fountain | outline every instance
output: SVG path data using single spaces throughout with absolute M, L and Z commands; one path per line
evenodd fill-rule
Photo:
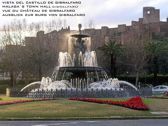
M 96 90 L 105 90 L 109 89 L 120 90 L 124 88 L 122 87 L 128 87 L 134 89 L 132 90 L 137 90 L 137 88 L 131 84 L 125 81 L 121 81 L 117 79 L 108 78 L 107 74 L 106 73 L 102 68 L 98 66 L 97 61 L 96 52 L 94 51 L 90 51 L 90 49 L 88 49 L 84 39 L 89 37 L 89 35 L 82 34 L 81 30 L 82 26 L 81 24 L 78 25 L 79 29 L 79 33 L 71 35 L 71 37 L 76 39 L 75 43 L 70 43 L 72 44 L 74 49 L 72 54 L 71 54 L 67 52 L 61 52 L 59 53 L 58 66 L 55 68 L 51 78 L 47 77 L 43 77 L 41 81 L 42 82 L 34 82 L 28 85 L 21 90 L 21 92 L 25 91 L 27 89 L 32 87 L 36 85 L 36 90 L 32 91 L 42 90 L 46 91 L 51 90 L 72 90 L 76 89 L 81 90 L 89 89 Z

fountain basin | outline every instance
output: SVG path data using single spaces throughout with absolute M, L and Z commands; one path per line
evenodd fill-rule
M 105 80 L 109 78 L 108 77 L 106 73 L 103 68 L 99 67 L 90 67 L 84 66 L 86 67 L 59 67 L 55 74 L 54 79 L 54 81 L 66 80 L 71 81 L 73 79 L 83 79 L 81 80 L 87 79 L 85 80 L 93 82 L 100 81 L 101 81 L 105 79 Z

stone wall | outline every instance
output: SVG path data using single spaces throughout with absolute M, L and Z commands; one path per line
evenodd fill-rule
M 143 23 L 146 24 L 158 22 L 160 21 L 160 10 L 158 9 L 153 8 L 155 7 L 144 7 L 143 10 Z

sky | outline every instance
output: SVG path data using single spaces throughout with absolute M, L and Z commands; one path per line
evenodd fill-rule
M 92 21 L 94 25 L 95 28 L 100 28 L 101 26 L 116 27 L 120 24 L 125 24 L 130 25 L 132 20 L 137 20 L 143 16 L 143 7 L 151 6 L 157 8 L 155 9 L 160 9 L 160 17 L 162 21 L 166 21 L 166 18 L 168 18 L 168 9 L 167 4 L 168 6 L 168 0 L 81 0 L 82 4 L 81 2 L 80 8 L 76 11 L 87 14 L 85 15 L 87 16 L 79 17 L 52 17 L 29 17 L 25 19 L 29 22 L 31 22 L 48 21 L 52 19 L 59 20 L 57 19 L 66 20 L 67 25 L 71 26 L 71 29 L 76 29 L 77 25 L 79 23 L 83 24 L 83 28 L 87 28 L 90 21 Z M 0 16 L 0 27 L 1 29 L 4 24 L 6 24 L 10 23 L 13 19 L 23 19 L 20 17 L 6 17 Z M 10 0 L 1 0 L 1 2 L 4 1 L 12 1 Z M 70 0 L 62 0 L 63 1 L 72 1 Z M 2 15 L 2 9 L 0 6 L 1 12 Z M 19 1 L 17 0 L 12 0 L 15 1 Z M 28 1 L 26 0 L 21 0 L 24 1 Z M 44 1 L 48 1 L 50 0 L 46 0 Z M 61 1 L 61 0 L 57 0 L 57 1 Z M 43 0 L 38 0 L 41 1 Z

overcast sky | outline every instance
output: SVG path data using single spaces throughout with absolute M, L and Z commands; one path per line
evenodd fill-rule
M 61 19 L 66 19 L 67 23 L 68 26 L 69 24 L 72 28 L 73 29 L 78 26 L 77 25 L 78 23 L 82 23 L 83 25 L 83 27 L 87 27 L 89 20 L 91 20 L 93 21 L 96 28 L 100 28 L 102 26 L 115 27 L 119 24 L 125 24 L 130 25 L 131 21 L 134 20 L 138 20 L 138 18 L 141 18 L 143 13 L 142 10 L 144 6 L 151 6 L 157 8 L 155 9 L 160 9 L 160 12 L 161 20 L 165 21 L 168 16 L 168 0 L 80 0 L 82 1 L 82 5 L 78 11 L 79 12 L 85 13 L 87 15 L 84 17 L 70 17 L 66 18 L 64 17 Z M 30 17 L 25 19 L 29 22 L 31 22 L 46 21 L 50 19 L 52 18 L 41 17 L 41 18 L 34 17 Z M 0 20 L 0 26 L 1 28 L 4 24 L 8 23 L 14 19 L 14 18 L 8 17 L 2 17 L 1 15 Z M 0 0 L 3 1 L 9 1 L 7 0 Z M 19 19 L 20 18 L 16 17 L 15 18 Z M 57 18 L 54 19 L 58 19 L 58 16 Z M 17 0 L 12 0 L 15 1 Z M 41 1 L 43 0 L 38 0 Z M 62 0 L 58 0 L 60 1 Z M 65 0 L 67 1 L 69 0 Z

